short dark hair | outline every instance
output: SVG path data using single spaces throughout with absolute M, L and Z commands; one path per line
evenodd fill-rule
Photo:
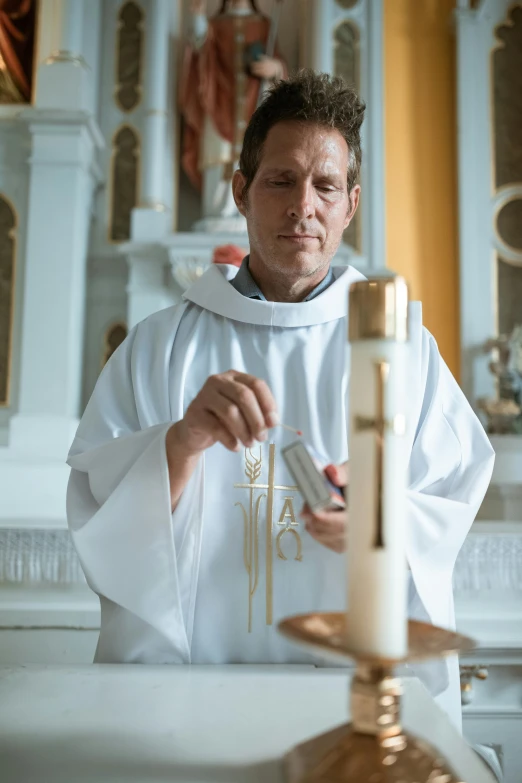
M 239 168 L 245 178 L 244 194 L 246 194 L 258 170 L 264 143 L 271 128 L 279 122 L 290 121 L 309 123 L 337 130 L 343 136 L 349 149 L 348 182 L 348 192 L 355 185 L 360 169 L 362 155 L 361 151 L 360 130 L 364 117 L 365 105 L 354 89 L 346 84 L 343 79 L 306 69 L 298 72 L 287 80 L 279 81 L 269 90 L 268 94 L 254 113 L 246 129 L 239 164 Z

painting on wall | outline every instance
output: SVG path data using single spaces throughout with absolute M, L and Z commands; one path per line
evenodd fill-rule
M 36 17 L 37 0 L 4 0 L 0 5 L 0 104 L 9 104 L 30 103 L 32 96 Z

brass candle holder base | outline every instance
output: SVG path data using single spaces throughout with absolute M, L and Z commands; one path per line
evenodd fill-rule
M 405 663 L 439 657 L 471 650 L 475 645 L 470 638 L 423 623 L 408 621 L 408 654 L 401 659 L 385 659 L 363 655 L 347 644 L 345 630 L 350 617 L 344 613 L 324 613 L 299 616 L 287 619 L 280 623 L 279 630 L 293 641 L 312 647 L 324 654 L 356 659 L 356 671 L 351 684 L 351 709 L 352 723 L 340 726 L 294 748 L 285 759 L 288 783 L 463 783 L 436 748 L 404 731 L 400 721 L 402 688 L 400 680 L 392 673 L 395 667 Z

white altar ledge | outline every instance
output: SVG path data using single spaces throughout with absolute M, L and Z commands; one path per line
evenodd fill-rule
M 142 783 L 214 783 L 283 783 L 282 757 L 295 745 L 347 720 L 347 672 L 337 669 L 317 669 L 311 666 L 172 666 L 92 665 L 73 667 L 0 667 L 0 779 L 9 783 L 119 783 L 135 781 Z M 452 753 L 453 764 L 458 759 L 459 773 L 470 783 L 489 783 L 492 779 L 472 750 L 464 744 L 418 681 L 405 679 L 404 726 Z

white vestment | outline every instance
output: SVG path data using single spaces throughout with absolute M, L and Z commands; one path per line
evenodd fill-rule
M 279 451 L 293 439 L 282 427 L 273 428 L 267 443 L 236 454 L 217 444 L 205 452 L 185 489 L 175 512 L 171 511 L 165 437 L 169 426 L 182 416 L 209 376 L 232 369 L 263 378 L 272 390 L 282 421 L 304 430 L 306 440 L 336 464 L 347 460 L 347 305 L 349 284 L 362 276 L 352 268 L 334 267 L 336 281 L 315 299 L 297 304 L 251 300 L 241 295 L 229 283 L 237 268 L 213 266 L 185 294 L 183 303 L 154 314 L 135 327 L 104 368 L 79 427 L 68 459 L 72 469 L 68 492 L 68 521 L 88 582 L 101 598 L 101 631 L 96 656 L 98 662 L 185 663 L 319 662 L 312 654 L 285 640 L 276 630 L 279 619 L 303 612 L 344 610 L 346 603 L 346 558 L 313 541 L 299 518 L 301 502 Z M 407 557 L 410 573 L 410 615 L 448 628 L 454 625 L 451 577 L 455 560 L 484 495 L 493 467 L 493 453 L 486 435 L 439 354 L 433 337 L 421 326 L 420 305 L 412 305 L 410 318 L 412 351 L 408 383 L 408 410 L 412 420 Z M 458 667 L 455 659 L 425 668 L 424 681 L 456 723 L 460 720 Z

